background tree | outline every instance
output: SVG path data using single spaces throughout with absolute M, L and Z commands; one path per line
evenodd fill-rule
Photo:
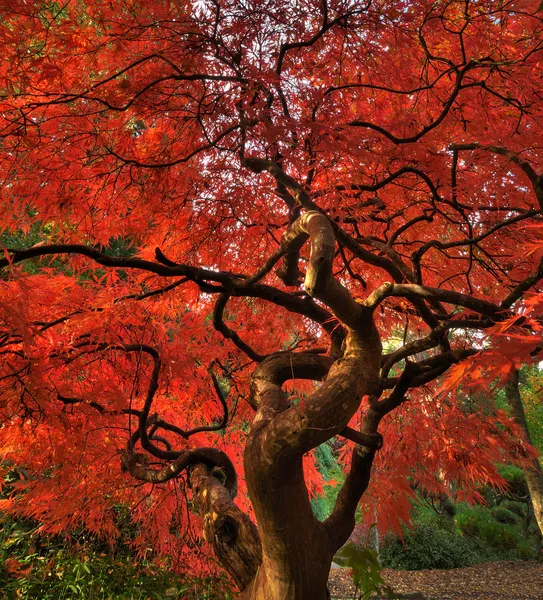
M 535 517 L 542 535 L 543 533 L 543 472 L 539 460 L 535 458 L 532 465 L 525 471 L 526 480 Z M 519 374 L 517 370 L 514 370 L 506 384 L 505 388 L 507 401 L 512 416 L 515 420 L 522 428 L 527 440 L 532 443 L 519 386 Z
M 324 599 L 330 558 L 351 534 L 359 501 L 377 505 L 379 524 L 392 528 L 409 512 L 410 477 L 435 494 L 455 488 L 461 498 L 476 498 L 475 482 L 502 483 L 494 463 L 514 459 L 526 465 L 533 457 L 517 425 L 501 412 L 470 413 L 455 399 L 455 388 L 484 387 L 504 381 L 519 364 L 538 361 L 541 342 L 541 214 L 542 21 L 537 2 L 370 2 L 131 2 L 48 2 L 15 0 L 2 4 L 2 228 L 13 235 L 39 232 L 39 244 L 4 245 L 1 308 L 1 438 L 4 469 L 24 465 L 24 478 L 1 508 L 39 518 L 50 532 L 80 524 L 103 535 L 116 535 L 112 506 L 126 504 L 141 527 L 137 543 L 205 569 L 199 544 L 190 535 L 184 483 L 189 483 L 198 523 L 220 562 L 248 599 Z M 322 523 L 314 517 L 308 498 L 320 485 L 310 452 L 336 435 L 349 440 L 346 477 L 331 515 Z M 405 331 L 400 346 L 382 355 L 382 342 L 400 329 Z M 244 473 L 237 505 L 237 472 Z

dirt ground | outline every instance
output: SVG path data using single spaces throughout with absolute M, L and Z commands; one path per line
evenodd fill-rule
M 395 598 L 429 600 L 543 600 L 543 563 L 535 562 L 498 562 L 482 564 L 467 568 L 447 570 L 399 571 L 384 569 L 382 575 L 388 585 L 394 590 Z M 332 598 L 344 600 L 353 598 L 354 586 L 348 569 L 333 569 L 330 576 L 329 584 Z

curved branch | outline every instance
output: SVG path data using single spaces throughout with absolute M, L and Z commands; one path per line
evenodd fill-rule
M 323 523 L 335 549 L 339 549 L 347 540 L 355 525 L 355 515 L 358 504 L 369 483 L 372 465 L 377 448 L 365 444 L 355 446 L 352 453 L 350 470 L 340 490 L 330 517 Z M 403 401 L 409 388 L 409 384 L 419 371 L 417 367 L 408 362 L 403 372 L 391 394 L 384 400 L 380 402 L 370 398 L 370 406 L 361 425 L 361 432 L 366 436 L 380 437 L 376 430 L 383 416 Z
M 384 128 L 374 123 L 356 120 L 348 123 L 349 126 L 356 127 L 361 127 L 373 130 L 379 133 L 398 146 L 400 144 L 414 143 L 441 124 L 449 112 L 461 89 L 474 86 L 471 84 L 462 87 L 462 80 L 465 74 L 474 64 L 468 63 L 465 68 L 458 72 L 456 81 L 453 89 L 448 99 L 445 103 L 443 109 L 437 118 L 414 135 L 403 137 L 397 137 Z
M 251 391 L 249 403 L 257 413 L 251 428 L 252 434 L 260 430 L 265 426 L 277 415 L 289 408 L 290 404 L 286 395 L 281 388 L 287 380 L 294 379 L 322 380 L 329 371 L 333 363 L 333 359 L 329 357 L 307 353 L 276 353 L 268 357 L 256 368 L 251 377 Z
M 280 47 L 276 67 L 277 76 L 281 74 L 284 59 L 287 52 L 293 49 L 297 49 L 306 47 L 310 47 L 316 43 L 326 32 L 336 25 L 344 23 L 349 17 L 362 13 L 368 9 L 370 5 L 370 2 L 365 8 L 351 10 L 338 16 L 329 22 L 326 7 L 324 11 L 323 23 L 320 29 L 308 40 L 297 42 L 284 43 Z
M 53 244 L 49 245 L 38 245 L 24 250 L 8 249 L 9 258 L 0 258 L 0 269 L 32 258 L 36 258 L 44 256 L 72 254 L 86 256 L 102 266 L 109 267 L 138 269 L 154 273 L 161 276 L 170 277 L 175 276 L 186 277 L 196 283 L 206 280 L 227 284 L 234 279 L 229 273 L 213 271 L 187 265 L 173 263 L 167 264 L 136 258 L 124 258 L 112 257 L 94 248 L 80 244 Z
M 243 341 L 235 331 L 228 327 L 224 321 L 224 309 L 230 297 L 228 294 L 220 294 L 216 302 L 213 313 L 213 327 L 222 334 L 224 338 L 229 339 L 252 360 L 256 362 L 260 362 L 266 358 L 266 355 L 262 355 L 258 353 L 250 346 Z
M 165 277 L 183 277 L 193 282 L 205 293 L 228 293 L 236 296 L 258 298 L 275 304 L 295 313 L 303 315 L 319 324 L 331 336 L 334 346 L 339 347 L 344 339 L 344 331 L 333 318 L 332 314 L 308 297 L 301 298 L 268 285 L 253 282 L 254 277 L 238 276 L 226 271 L 215 271 L 183 264 L 178 264 L 166 258 L 158 248 L 156 250 L 157 262 L 135 258 L 121 258 L 111 257 L 94 248 L 79 244 L 55 244 L 51 245 L 35 246 L 25 250 L 8 250 L 10 257 L 0 259 L 0 268 L 26 260 L 43 256 L 69 254 L 77 254 L 85 256 L 106 267 L 143 270 Z M 214 282 L 221 285 L 213 285 L 208 282 Z
M 335 236 L 330 222 L 326 216 L 316 211 L 309 211 L 297 219 L 282 236 L 282 247 L 297 256 L 299 250 L 309 238 L 311 245 L 309 262 L 304 282 L 304 288 L 309 295 L 318 299 L 326 304 L 340 321 L 350 327 L 357 328 L 363 312 L 363 307 L 356 303 L 346 288 L 332 276 L 332 266 L 335 249 Z
M 262 562 L 262 550 L 258 530 L 250 518 L 235 505 L 229 492 L 213 474 L 205 464 L 200 463 L 191 468 L 189 479 L 193 492 L 194 502 L 202 518 L 204 538 L 212 545 L 215 553 L 221 563 L 230 574 L 241 591 L 245 590 L 253 580 Z
M 157 415 L 150 416 L 147 421 L 147 428 L 152 424 L 153 428 L 160 429 L 174 433 L 186 440 L 193 435 L 204 432 L 211 432 L 224 430 L 227 427 L 229 418 L 229 411 L 226 399 L 221 389 L 218 381 L 210 366 L 208 370 L 212 380 L 214 390 L 223 411 L 220 421 L 212 425 L 204 425 L 193 428 L 189 430 L 184 430 L 179 427 L 167 422 L 163 420 Z M 133 438 L 133 446 L 139 438 L 139 434 Z M 170 458 L 180 453 L 170 452 Z M 152 439 L 150 433 L 148 438 Z M 171 447 L 166 449 L 171 451 Z
M 467 238 L 463 240 L 455 240 L 448 242 L 443 242 L 436 240 L 432 240 L 424 244 L 412 254 L 412 261 L 414 265 L 416 276 L 416 281 L 422 284 L 422 278 L 421 261 L 424 254 L 431 248 L 435 248 L 443 250 L 455 247 L 468 246 L 472 246 L 477 244 L 497 231 L 531 217 L 540 214 L 541 211 L 529 210 L 521 214 L 513 217 L 495 225 L 477 236 L 471 238 Z
M 384 244 L 380 244 L 379 250 L 394 255 L 395 261 L 386 256 L 378 255 L 364 249 L 361 244 L 350 235 L 333 220 L 328 219 L 337 240 L 347 248 L 358 258 L 368 264 L 384 269 L 397 282 L 414 281 L 414 277 L 410 270 L 403 262 L 396 252 Z M 272 175 L 278 183 L 280 183 L 290 190 L 296 201 L 301 206 L 307 210 L 325 214 L 309 197 L 301 185 L 294 179 L 285 173 L 279 165 L 269 160 L 256 158 L 248 158 L 240 156 L 241 164 L 257 174 L 266 171 Z M 410 299 L 413 304 L 425 322 L 431 327 L 435 327 L 439 322 L 421 299 L 415 297 Z M 444 346 L 448 345 L 444 340 Z M 432 186 L 432 181 L 428 180 Z
M 482 145 L 477 142 L 472 143 L 461 143 L 449 145 L 449 149 L 457 152 L 463 150 L 474 150 L 478 149 L 501 155 L 506 157 L 513 163 L 519 166 L 526 175 L 530 181 L 534 190 L 540 209 L 543 210 L 543 176 L 537 173 L 533 168 L 529 162 L 520 158 L 519 154 L 501 146 L 487 145 Z
M 71 405 L 82 404 L 89 406 L 102 414 L 114 415 L 118 415 L 122 414 L 135 416 L 139 418 L 141 411 L 129 408 L 111 411 L 107 410 L 103 405 L 95 401 L 87 401 L 83 398 L 69 397 L 59 393 L 57 393 L 57 399 L 65 405 L 67 406 Z
M 404 166 L 389 175 L 383 179 L 374 184 L 365 184 L 355 183 L 348 185 L 341 185 L 335 186 L 334 191 L 360 191 L 375 192 L 391 183 L 404 174 L 414 174 L 425 182 L 433 197 L 437 201 L 441 201 L 442 199 L 434 183 L 426 173 L 420 169 L 412 166 Z M 327 193 L 327 190 L 323 190 L 314 192 L 313 197 L 319 197 Z M 368 206 L 376 203 L 373 201 L 369 201 Z
M 183 452 L 170 464 L 160 469 L 149 468 L 145 455 L 137 454 L 130 448 L 121 453 L 121 459 L 124 469 L 137 479 L 154 484 L 163 483 L 176 477 L 184 471 L 195 465 L 202 464 L 211 469 L 218 468 L 224 473 L 225 479 L 224 487 L 228 490 L 232 499 L 237 495 L 237 475 L 232 462 L 226 453 L 216 448 L 207 447 L 189 449 Z
M 218 135 L 213 140 L 206 144 L 197 148 L 185 156 L 165 163 L 145 163 L 133 158 L 126 158 L 116 153 L 113 149 L 109 148 L 107 149 L 110 154 L 127 165 L 132 165 L 140 168 L 155 169 L 165 168 L 188 162 L 188 161 L 201 152 L 217 147 L 218 142 L 225 137 L 237 130 L 241 128 L 241 124 L 235 124 L 222 132 Z
M 351 456 L 351 466 L 346 478 L 339 491 L 333 511 L 323 524 L 333 545 L 333 550 L 337 551 L 347 541 L 355 526 L 355 514 L 360 500 L 367 488 L 370 480 L 371 470 L 376 450 L 361 446 L 355 446 Z
M 212 370 L 213 362 L 209 367 L 208 371 L 212 380 L 214 390 L 224 413 L 217 424 L 199 426 L 189 430 L 184 430 L 177 426 L 163 420 L 156 414 L 150 415 L 150 410 L 157 387 L 160 368 L 160 358 L 154 349 L 145 345 L 112 345 L 100 344 L 95 347 L 85 351 L 88 352 L 95 352 L 103 350 L 123 350 L 127 352 L 142 351 L 151 355 L 155 363 L 146 397 L 145 405 L 143 410 L 128 408 L 110 411 L 96 401 L 87 402 L 84 398 L 68 397 L 59 393 L 56 398 L 66 405 L 83 404 L 90 406 L 102 414 L 115 415 L 132 415 L 138 417 L 139 427 L 130 440 L 132 448 L 141 438 L 141 427 L 145 430 L 144 441 L 141 446 L 159 459 L 177 459 L 182 451 L 174 451 L 169 444 L 165 444 L 166 450 L 160 449 L 150 442 L 154 439 L 161 441 L 163 440 L 155 435 L 156 431 L 160 429 L 174 433 L 185 440 L 198 433 L 224 430 L 228 423 L 229 415 L 228 406 L 217 379 Z
M 528 277 L 517 285 L 499 305 L 504 309 L 509 309 L 515 302 L 521 298 L 526 291 L 543 279 L 543 258 L 542 258 L 536 270 Z
M 497 305 L 488 301 L 472 297 L 472 296 L 451 290 L 423 286 L 415 284 L 395 284 L 390 282 L 386 282 L 374 290 L 363 303 L 369 308 L 374 309 L 387 297 L 417 297 L 427 299 L 435 300 L 464 307 L 484 315 L 494 317 L 498 316 L 502 309 Z
M 290 190 L 297 203 L 307 210 L 324 213 L 309 197 L 301 185 L 294 179 L 285 173 L 279 165 L 271 161 L 252 157 L 248 158 L 243 157 L 241 160 L 242 164 L 250 170 L 258 174 L 266 171 L 272 175 L 278 183 L 280 183 Z M 336 223 L 332 220 L 329 221 L 339 242 L 350 250 L 359 258 L 367 263 L 381 268 L 388 272 L 396 281 L 403 281 L 405 277 L 395 264 L 388 258 L 374 254 L 366 250 L 351 236 Z
M 453 364 L 465 359 L 478 353 L 479 351 L 472 348 L 465 348 L 441 353 L 424 360 L 413 363 L 419 370 L 420 374 L 415 376 L 409 383 L 410 388 L 418 387 L 429 383 L 437 378 L 442 374 Z M 393 389 L 398 383 L 401 377 L 383 377 L 380 386 L 382 390 L 387 389 Z M 395 363 L 402 359 L 417 353 L 414 348 L 410 348 L 409 352 L 402 356 L 393 354 L 389 356 L 392 361 L 384 363 L 388 371 L 393 360 Z
M 343 356 L 332 365 L 322 386 L 297 406 L 290 406 L 277 381 L 273 381 L 271 377 L 276 368 L 273 363 L 264 361 L 254 375 L 252 382 L 253 394 L 259 401 L 254 403 L 259 406 L 251 431 L 248 447 L 252 453 L 261 442 L 261 451 L 266 454 L 266 464 L 275 468 L 292 460 L 344 430 L 359 404 L 363 395 L 376 392 L 378 388 L 378 373 L 381 349 L 380 339 L 373 321 L 372 311 L 354 301 L 348 290 L 332 276 L 332 265 L 335 249 L 335 237 L 329 219 L 318 211 L 310 211 L 297 219 L 283 235 L 281 245 L 284 249 L 298 251 L 309 238 L 310 244 L 310 255 L 305 280 L 305 288 L 307 293 L 329 306 L 336 317 L 346 325 L 347 331 Z M 291 181 L 289 186 L 298 196 L 304 193 L 299 185 Z M 266 378 L 259 375 L 265 368 L 269 368 L 272 374 Z
M 147 85 L 146 89 L 150 86 L 166 79 L 170 79 L 178 81 L 209 81 L 247 83 L 247 80 L 237 76 L 219 75 L 214 75 L 202 73 L 194 74 L 185 74 L 177 65 L 160 54 L 154 53 L 136 60 L 126 67 L 120 69 L 110 76 L 94 84 L 79 94 L 61 94 L 55 99 L 44 102 L 36 102 L 28 104 L 28 108 L 37 108 L 50 105 L 70 103 L 80 99 L 85 99 L 96 100 L 105 104 L 110 108 L 117 110 L 126 110 L 133 101 L 123 108 L 112 107 L 101 99 L 87 96 L 90 92 L 94 91 L 120 77 L 136 67 L 146 62 L 154 59 L 162 61 L 168 64 L 176 73 L 162 78 Z M 53 95 L 49 92 L 45 93 L 49 95 Z

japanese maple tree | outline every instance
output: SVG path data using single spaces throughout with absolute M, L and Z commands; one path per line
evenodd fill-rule
M 332 557 L 352 534 L 357 507 L 384 529 L 395 529 L 408 516 L 413 487 L 473 500 L 478 482 L 503 485 L 494 464 L 514 460 L 528 466 L 535 458 L 515 420 L 474 397 L 513 380 L 519 365 L 540 361 L 542 344 L 542 219 L 543 15 L 536 1 L 314 0 L 92 1 L 5 0 L 1 5 L 0 130 L 2 269 L 0 304 L 0 439 L 3 471 L 17 469 L 21 477 L 0 508 L 40 519 L 46 532 L 81 527 L 115 539 L 119 506 L 138 524 L 137 545 L 170 557 L 172 565 L 209 571 L 218 559 L 247 600 L 322 600 L 328 597 L 326 582 Z M 331 515 L 322 523 L 313 514 L 309 499 L 323 488 L 311 451 L 336 436 L 347 472 Z

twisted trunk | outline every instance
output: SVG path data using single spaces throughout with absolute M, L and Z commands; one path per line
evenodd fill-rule
M 254 549 L 256 537 L 253 530 L 227 501 L 215 501 L 221 495 L 210 489 L 210 478 L 199 474 L 201 484 L 197 494 L 199 504 L 205 509 L 204 525 L 222 563 L 238 583 L 244 600 L 328 600 L 327 580 L 333 555 L 346 540 L 354 528 L 356 507 L 367 486 L 374 454 L 380 440 L 376 431 L 381 416 L 375 414 L 365 421 L 362 432 L 350 431 L 349 435 L 372 447 L 358 448 L 353 454 L 352 466 L 331 517 L 324 523 L 318 521 L 312 511 L 303 473 L 303 455 L 345 430 L 364 396 L 377 393 L 381 358 L 381 342 L 373 321 L 373 310 L 354 301 L 347 291 L 332 275 L 335 238 L 328 220 L 319 213 L 309 212 L 298 219 L 285 233 L 282 240 L 287 262 L 292 261 L 296 251 L 309 239 L 311 244 L 310 258 L 304 284 L 307 293 L 327 305 L 346 328 L 342 354 L 337 360 L 308 353 L 277 353 L 262 360 L 252 376 L 250 402 L 256 413 L 248 438 L 244 456 L 247 487 L 257 520 L 261 554 L 261 564 L 255 570 L 258 554 Z M 298 404 L 291 404 L 281 387 L 286 380 L 295 379 L 325 380 L 315 392 Z M 252 562 L 247 570 L 238 565 L 248 554 Z M 223 508 L 224 518 L 213 513 L 219 508 Z
M 359 404 L 361 397 L 374 391 L 380 355 L 379 338 L 368 331 L 363 344 L 355 343 L 356 334 L 348 332 L 345 356 L 333 364 L 323 385 L 303 403 L 291 407 L 281 387 L 286 377 L 285 361 L 291 362 L 289 378 L 314 378 L 320 357 L 300 356 L 293 362 L 291 357 L 276 355 L 261 363 L 253 377 L 253 399 L 259 408 L 245 449 L 245 474 L 250 497 L 257 519 L 262 546 L 262 563 L 255 578 L 242 597 L 246 600 L 324 600 L 328 599 L 327 581 L 333 555 L 346 540 L 354 528 L 354 513 L 358 502 L 367 485 L 374 450 L 355 452 L 357 471 L 351 477 L 350 484 L 343 490 L 332 518 L 321 524 L 312 512 L 303 474 L 303 454 L 344 429 Z
M 326 600 L 329 596 L 327 590 L 327 580 L 333 554 L 327 539 L 325 528 L 313 516 L 304 483 L 301 460 L 297 461 L 284 471 L 280 477 L 274 477 L 272 473 L 259 471 L 262 464 L 251 450 L 245 464 L 252 462 L 250 481 L 251 497 L 257 518 L 262 541 L 262 563 L 254 580 L 241 597 L 245 600 Z

